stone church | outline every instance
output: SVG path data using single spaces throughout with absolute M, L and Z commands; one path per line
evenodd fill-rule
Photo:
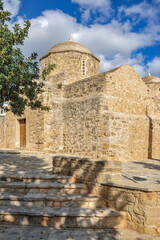
M 152 76 L 148 76 L 142 79 L 134 69 L 128 65 L 125 65 L 99 75 L 99 59 L 95 56 L 84 46 L 78 43 L 71 41 L 67 41 L 58 44 L 52 47 L 40 60 L 40 68 L 41 72 L 49 64 L 55 63 L 56 67 L 48 76 L 45 82 L 45 92 L 40 96 L 44 104 L 50 106 L 50 112 L 26 109 L 24 115 L 20 117 L 14 116 L 12 113 L 0 114 L 0 148 L 39 150 L 46 152 L 60 153 L 97 159 L 125 161 L 140 160 L 160 157 L 160 146 L 159 142 L 160 132 L 160 79 Z

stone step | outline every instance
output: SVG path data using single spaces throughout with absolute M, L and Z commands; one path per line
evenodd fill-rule
M 66 194 L 58 196 L 52 195 L 42 194 L 44 193 L 39 194 L 29 193 L 25 195 L 19 195 L 2 193 L 0 195 L 0 206 L 6 206 L 8 205 L 15 206 L 32 207 L 30 206 L 43 207 L 66 207 L 93 208 L 105 208 L 106 206 L 106 202 L 102 198 L 92 195 L 66 195 Z
M 69 183 L 74 182 L 74 178 L 72 177 L 66 176 L 62 176 L 54 174 L 44 174 L 42 173 L 37 176 L 32 174 L 25 173 L 21 173 L 17 175 L 18 174 L 9 173 L 11 174 L 5 173 L 5 174 L 0 171 L 0 183 L 1 181 L 6 182 L 24 182 L 28 183 L 33 182 L 48 182 L 53 183 L 51 182 L 65 183 Z
M 7 240 L 5 239 L 12 240 L 10 239 L 19 240 L 41 240 L 39 239 L 48 240 L 101 240 L 159 240 L 160 238 L 152 235 L 139 233 L 135 231 L 127 229 L 107 229 L 103 230 L 85 229 L 60 229 L 52 227 L 34 226 L 19 226 L 14 224 L 10 225 L 0 224 L 0 239 L 3 240 Z
M 62 194 L 87 194 L 88 192 L 87 188 L 84 184 L 74 183 L 53 183 L 43 182 L 38 183 L 34 182 L 30 183 L 20 182 L 11 182 L 9 183 L 2 181 L 0 183 L 0 193 L 14 193 L 19 194 L 36 193 L 55 194 L 55 195 Z
M 59 228 L 70 228 L 101 229 L 124 228 L 126 225 L 126 213 L 117 211 L 111 209 L 103 208 L 98 209 L 82 208 L 84 209 L 78 208 L 52 208 L 48 207 L 42 208 L 34 207 L 28 208 L 30 207 L 14 206 L 0 206 L 0 222 L 9 224 L 28 225 L 36 225 L 49 226 Z
M 147 234 L 140 233 L 133 230 L 125 229 L 112 229 L 101 230 L 96 230 L 76 229 L 74 230 L 70 229 L 66 230 L 60 229 L 52 229 L 49 235 L 47 240 L 92 240 L 160 240 L 160 237 Z

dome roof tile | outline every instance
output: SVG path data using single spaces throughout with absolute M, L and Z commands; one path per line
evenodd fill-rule
M 46 57 L 50 54 L 53 53 L 64 52 L 71 51 L 75 51 L 88 54 L 92 54 L 94 56 L 88 48 L 78 43 L 71 41 L 64 41 L 66 42 L 59 43 L 54 46 L 42 57 L 40 58 L 42 59 Z

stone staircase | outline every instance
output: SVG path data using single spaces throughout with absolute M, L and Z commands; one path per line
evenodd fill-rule
M 160 238 L 138 233 L 132 230 L 125 228 L 126 220 L 126 214 L 106 207 L 106 201 L 99 196 L 88 193 L 88 186 L 83 184 L 76 183 L 74 178 L 69 176 L 61 176 L 52 173 L 52 155 L 38 152 L 28 151 L 16 151 L 0 150 L 0 240 L 41 240 L 98 240 L 135 240 L 139 239 L 148 240 L 158 240 Z
M 1 224 L 31 225 L 44 226 L 48 226 L 57 228 L 68 229 L 76 228 L 81 229 L 97 229 L 101 230 L 107 229 L 124 228 L 126 216 L 125 213 L 106 208 L 105 200 L 100 197 L 88 193 L 87 187 L 83 184 L 75 183 L 72 177 L 47 174 L 42 174 L 39 176 L 31 175 L 9 174 L 0 172 L 0 220 Z

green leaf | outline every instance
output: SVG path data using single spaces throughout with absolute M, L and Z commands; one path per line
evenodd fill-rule
M 8 27 L 7 22 L 11 22 L 11 13 L 3 9 L 3 4 L 2 0 L 0 0 L 0 63 L 0 108 L 7 100 L 9 103 L 9 110 L 18 115 L 22 115 L 26 107 L 33 109 L 49 110 L 49 106 L 43 106 L 43 103 L 39 100 L 39 96 L 44 90 L 44 84 L 38 80 L 36 81 L 34 80 L 39 78 L 39 71 L 37 59 L 37 53 L 31 53 L 30 57 L 26 58 L 23 54 L 20 47 L 24 44 L 24 40 L 28 37 L 29 29 L 31 25 L 28 19 L 25 21 L 23 29 L 19 24 L 14 24 L 12 32 Z M 55 67 L 55 65 L 50 65 L 41 73 L 44 81 L 46 77 Z

